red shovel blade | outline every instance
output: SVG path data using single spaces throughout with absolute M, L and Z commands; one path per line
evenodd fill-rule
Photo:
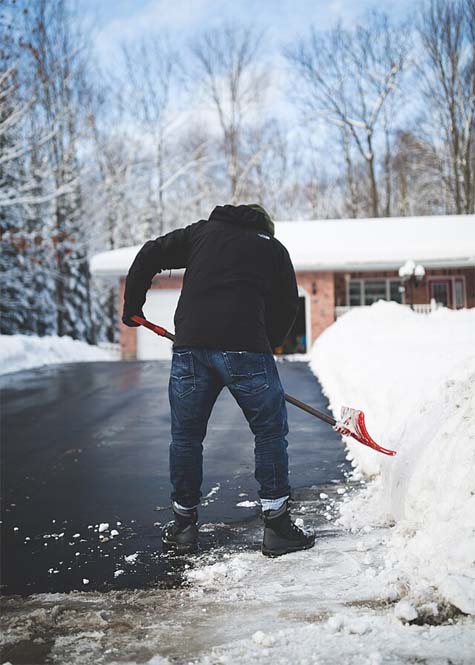
M 359 410 L 343 406 L 341 410 L 341 416 L 334 426 L 335 430 L 344 435 L 352 437 L 361 443 L 382 453 L 391 456 L 397 455 L 396 451 L 382 447 L 373 440 L 366 429 L 364 413 Z

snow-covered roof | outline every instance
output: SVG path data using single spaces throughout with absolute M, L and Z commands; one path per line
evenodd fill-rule
M 296 270 L 347 271 L 396 270 L 410 258 L 427 268 L 475 266 L 475 215 L 447 215 L 447 216 L 296 221 L 286 221 L 276 222 L 276 237 L 287 247 Z M 125 275 L 141 246 L 134 246 L 100 253 L 92 257 L 90 264 L 92 272 L 98 275 Z

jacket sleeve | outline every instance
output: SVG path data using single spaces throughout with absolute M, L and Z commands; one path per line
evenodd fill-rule
M 266 328 L 269 341 L 272 347 L 281 346 L 289 333 L 295 321 L 298 311 L 299 299 L 295 273 L 289 254 L 286 248 L 281 245 L 281 249 L 276 264 L 276 268 L 269 295 L 266 304 Z
M 193 224 L 184 228 L 176 230 L 145 243 L 136 256 L 128 272 L 126 280 L 122 321 L 128 325 L 137 325 L 130 321 L 130 317 L 135 314 L 142 315 L 142 308 L 145 302 L 147 292 L 155 275 L 165 269 L 180 268 L 187 268 L 190 249 L 190 238 Z

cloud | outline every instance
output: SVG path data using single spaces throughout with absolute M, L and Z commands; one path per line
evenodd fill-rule
M 377 7 L 395 16 L 403 14 L 412 1 L 409 0 L 358 0 L 269 0 L 239 0 L 235 2 L 228 0 L 138 0 L 122 2 L 117 0 L 109 5 L 101 5 L 102 21 L 94 40 L 97 56 L 102 63 L 108 66 L 115 65 L 121 44 L 125 42 L 132 42 L 150 34 L 168 33 L 178 50 L 186 50 L 189 39 L 207 28 L 219 26 L 224 21 L 236 22 L 254 26 L 265 31 L 265 51 L 275 59 L 282 48 L 298 38 L 307 35 L 311 24 L 318 29 L 330 28 L 339 18 L 347 25 L 352 23 L 370 7 Z M 81 0 L 87 13 L 92 13 L 92 0 Z
M 103 26 L 96 35 L 95 46 L 98 52 L 108 60 L 123 42 L 132 41 L 151 33 L 167 32 L 175 36 L 180 43 L 184 43 L 188 38 L 204 29 L 217 26 L 225 20 L 250 24 L 266 30 L 275 51 L 286 40 L 305 31 L 310 23 L 314 23 L 321 27 L 328 27 L 337 16 L 352 13 L 353 3 L 348 0 L 335 0 L 331 2 L 324 0 L 300 0 L 298 4 L 293 0 L 261 0 L 257 3 L 253 0 L 241 0 L 237 3 L 226 0 L 147 0 L 143 3 L 133 3 L 134 9 L 128 13 L 124 12 L 119 18 L 111 13 L 111 19 L 103 21 Z
M 206 25 L 205 17 L 209 11 L 212 0 L 176 0 L 172 2 L 168 0 L 149 0 L 132 13 L 108 20 L 95 36 L 95 50 L 108 61 L 115 56 L 116 51 L 122 43 L 135 41 L 148 34 L 164 32 L 180 34 L 181 39 L 202 24 Z

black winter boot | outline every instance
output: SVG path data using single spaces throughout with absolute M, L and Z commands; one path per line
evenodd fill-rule
M 284 504 L 277 510 L 273 510 L 263 511 L 264 529 L 262 548 L 262 552 L 265 556 L 274 557 L 297 551 L 312 548 L 315 541 L 315 534 L 313 530 L 303 529 L 295 525 L 290 516 L 290 511 L 289 500 L 286 500 Z
M 197 525 L 198 515 L 196 508 L 188 510 L 182 510 L 172 503 L 172 507 L 175 520 L 170 522 L 163 528 L 162 535 L 163 552 L 173 552 L 177 554 L 187 554 L 196 553 L 199 547 L 198 538 L 198 529 Z

